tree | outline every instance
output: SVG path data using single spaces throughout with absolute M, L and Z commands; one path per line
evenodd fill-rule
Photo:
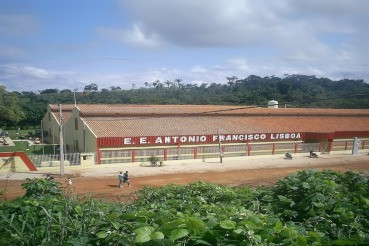
M 13 93 L 10 93 L 6 91 L 4 86 L 0 86 L 0 127 L 3 126 L 14 126 L 23 119 L 25 118 L 25 115 L 18 103 L 19 100 L 17 95 Z
M 167 86 L 168 87 L 172 86 L 173 84 L 171 81 L 167 80 L 164 82 Z
M 182 79 L 177 79 L 179 78 L 175 79 L 174 78 L 174 82 L 177 84 L 178 88 L 181 88 L 182 84 L 181 85 Z
M 229 86 L 233 86 L 236 82 L 238 79 L 238 77 L 237 76 L 233 76 L 231 77 L 227 77 L 225 78 L 229 81 L 227 82 Z
M 57 89 L 47 89 L 40 91 L 40 94 L 48 94 L 53 93 L 57 93 L 60 91 Z
M 20 123 L 20 125 L 25 126 L 33 126 L 34 128 L 39 125 L 46 111 L 46 108 L 44 104 L 42 103 L 35 103 L 29 104 L 31 103 L 24 103 L 26 104 L 22 105 L 22 108 L 25 113 L 25 119 L 23 119 Z
M 84 88 L 84 92 L 97 92 L 98 90 L 98 85 L 94 83 L 92 83 L 90 84 L 85 86 Z
M 64 89 L 59 92 L 61 93 L 69 93 L 73 92 L 69 89 Z
M 118 87 L 112 86 L 110 87 L 111 91 L 120 91 L 121 89 L 121 87 L 117 86 Z

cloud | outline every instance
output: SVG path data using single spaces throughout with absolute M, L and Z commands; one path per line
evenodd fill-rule
M 20 15 L 22 14 L 15 15 L 10 15 L 0 14 L 0 35 L 12 35 L 18 36 L 27 35 L 36 31 L 39 29 L 39 24 L 37 20 L 33 16 L 29 15 Z
M 25 52 L 21 49 L 12 45 L 10 45 L 0 44 L 0 59 L 11 59 L 16 58 L 23 55 Z
M 34 91 L 41 90 L 49 88 L 56 88 L 60 89 L 69 88 L 81 87 L 82 83 L 75 80 L 73 74 L 68 72 L 58 71 L 51 71 L 41 68 L 31 66 L 8 64 L 0 65 L 0 84 L 4 86 L 9 90 L 26 91 Z
M 136 19 L 145 27 L 147 31 L 155 33 L 161 38 L 176 45 L 185 46 L 207 47 L 211 46 L 220 47 L 230 47 L 254 44 L 261 41 L 268 43 L 281 40 L 288 41 L 285 36 L 283 30 L 293 33 L 305 33 L 313 36 L 322 31 L 351 33 L 359 28 L 364 28 L 366 23 L 369 19 L 367 15 L 369 4 L 364 0 L 347 0 L 337 1 L 333 0 L 319 1 L 271 0 L 262 1 L 236 0 L 225 1 L 221 0 L 180 0 L 176 1 L 164 0 L 149 1 L 149 2 L 123 0 L 122 3 L 125 9 L 129 8 L 133 13 Z M 304 25 L 300 23 L 309 23 Z
M 158 34 L 154 33 L 149 33 L 145 32 L 143 26 L 138 24 L 134 24 L 131 29 L 102 28 L 101 27 L 97 30 L 100 35 L 106 38 L 112 39 L 116 39 L 123 42 L 130 44 L 130 45 L 142 48 L 148 48 L 150 49 L 160 47 L 162 43 Z
M 137 48 L 161 48 L 170 47 L 179 52 L 184 52 L 189 49 L 198 49 L 198 54 L 192 59 L 197 59 L 206 49 L 213 48 L 217 52 L 222 53 L 223 61 L 215 60 L 213 65 L 205 66 L 197 62 L 187 69 L 182 67 L 178 74 L 187 81 L 204 81 L 215 82 L 224 81 L 224 77 L 235 75 L 241 78 L 253 74 L 262 76 L 273 75 L 282 76 L 286 73 L 291 74 L 295 73 L 308 74 L 333 78 L 342 78 L 347 77 L 368 79 L 369 55 L 369 31 L 366 26 L 369 21 L 369 1 L 363 0 L 313 0 L 307 1 L 285 0 L 268 0 L 262 1 L 240 0 L 231 0 L 227 1 L 219 0 L 172 0 L 136 1 L 120 0 L 123 10 L 129 12 L 133 20 L 130 28 L 110 28 L 101 29 L 105 35 L 131 45 Z M 147 82 L 163 78 L 170 79 L 171 74 L 156 68 L 145 70 Z M 226 53 L 236 51 L 240 54 L 236 56 Z M 137 76 L 143 77 L 139 71 Z M 153 71 L 162 71 L 157 74 Z
M 369 43 L 368 32 L 366 25 L 369 21 L 369 1 L 363 0 L 327 0 L 323 1 L 317 0 L 307 1 L 285 0 L 267 0 L 263 1 L 235 0 L 224 1 L 220 0 L 177 0 L 133 1 L 121 0 L 124 10 L 128 9 L 140 26 L 125 31 L 125 41 L 129 43 L 147 43 L 145 37 L 150 34 L 162 43 L 166 43 L 182 47 L 198 47 L 202 48 L 217 47 L 255 48 L 272 50 L 286 59 L 298 61 L 318 61 L 339 53 L 344 45 L 351 54 L 361 50 L 365 43 Z M 345 39 L 325 40 L 321 38 L 325 35 L 335 36 L 340 35 L 346 35 Z M 361 46 L 357 46 L 355 40 L 361 40 Z M 362 55 L 359 59 L 363 61 L 366 57 Z M 144 26 L 145 32 L 140 29 Z
M 208 70 L 202 66 L 199 65 L 194 67 L 191 69 L 191 72 L 196 73 L 204 73 L 208 72 Z

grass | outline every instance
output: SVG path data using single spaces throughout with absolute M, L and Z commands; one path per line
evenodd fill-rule
M 36 145 L 30 146 L 28 150 L 27 149 L 27 142 L 25 141 L 21 142 L 14 142 L 15 146 L 0 146 L 0 152 L 9 152 L 22 151 L 26 153 L 28 155 L 38 155 L 43 154 L 42 145 Z M 45 145 L 44 148 L 44 153 L 47 154 L 52 154 L 54 153 L 53 146 L 51 145 Z
M 15 130 L 9 130 L 9 137 L 14 140 L 17 140 L 19 136 L 23 136 L 28 135 L 28 132 L 32 132 L 34 135 L 35 129 L 26 129 L 24 130 L 19 130 L 21 131 Z M 16 133 L 18 132 L 19 134 Z
M 54 154 L 54 149 L 52 145 L 44 145 L 44 150 L 43 152 L 42 145 L 37 145 L 29 146 L 28 151 L 27 148 L 27 143 L 25 140 L 21 142 L 18 141 L 14 142 L 15 146 L 6 146 L 0 145 L 0 152 L 7 152 L 22 151 L 26 153 L 28 155 L 39 155 L 44 153 L 45 154 Z M 8 130 L 9 136 L 12 140 L 19 140 L 19 137 L 22 136 L 26 139 L 28 138 L 28 132 L 32 132 L 33 135 L 35 133 L 35 129 L 25 129 L 23 130 Z M 3 131 L 7 131 L 4 128 Z

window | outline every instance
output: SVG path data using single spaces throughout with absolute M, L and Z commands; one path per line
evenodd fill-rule
M 83 156 L 83 160 L 87 160 L 87 156 Z
M 78 130 L 78 120 L 79 119 L 75 118 L 75 130 Z
M 79 152 L 79 145 L 78 140 L 75 140 L 75 151 L 78 152 Z

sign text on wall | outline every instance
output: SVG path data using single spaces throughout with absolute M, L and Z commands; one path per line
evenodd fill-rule
M 194 135 L 172 136 L 162 136 L 140 137 L 123 137 L 123 145 L 168 145 L 172 144 L 209 143 L 218 143 L 219 141 L 224 142 L 239 142 L 256 141 L 279 140 L 296 140 L 301 139 L 301 133 L 258 133 L 254 134 L 231 134 L 209 135 Z

